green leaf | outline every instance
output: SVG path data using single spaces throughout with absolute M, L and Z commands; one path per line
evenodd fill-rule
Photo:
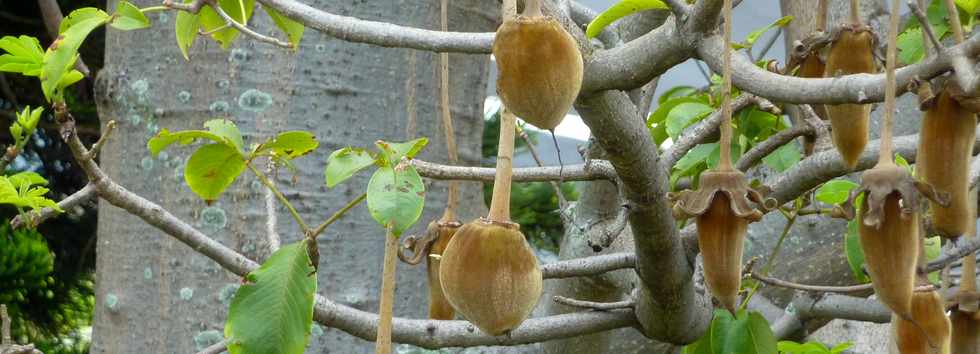
M 667 114 L 666 121 L 666 129 L 668 134 L 672 139 L 676 139 L 683 130 L 689 126 L 702 119 L 714 111 L 713 107 L 703 103 L 686 102 L 677 105 Z
M 623 17 L 642 11 L 654 9 L 668 9 L 667 5 L 662 0 L 622 0 L 601 13 L 592 20 L 587 27 L 586 32 L 587 37 L 593 38 L 599 35 L 605 27 Z
M 177 43 L 185 60 L 189 60 L 189 49 L 193 44 L 199 34 L 198 30 L 201 26 L 200 21 L 199 14 L 194 14 L 184 11 L 178 11 L 175 22 L 175 34 Z M 195 0 L 185 0 L 184 3 L 191 2 Z
M 854 343 L 849 341 L 847 342 L 840 343 L 831 348 L 829 353 L 834 354 L 840 353 L 852 347 Z
M 117 5 L 116 11 L 113 15 L 113 19 L 109 23 L 111 27 L 121 30 L 132 30 L 146 28 L 150 27 L 151 25 L 149 20 L 138 7 L 126 1 L 120 1 Z
M 816 190 L 815 197 L 817 200 L 828 204 L 835 205 L 844 203 L 847 199 L 851 190 L 859 186 L 858 184 L 844 179 L 837 179 L 826 182 Z
M 404 156 L 405 157 L 412 158 L 426 146 L 428 142 L 428 139 L 424 137 L 401 143 L 392 143 L 378 140 L 375 144 L 382 153 L 383 161 L 383 165 L 394 166 L 398 164 Z
M 28 107 L 25 107 L 24 110 L 18 113 L 16 121 L 11 124 L 10 129 L 11 134 L 15 141 L 18 145 L 22 144 L 34 131 L 40 119 L 43 112 L 43 107 L 38 107 L 32 110 Z
M 308 343 L 312 328 L 314 298 L 317 287 L 317 280 L 307 250 L 308 241 L 305 240 L 283 246 L 269 257 L 260 267 L 246 275 L 246 281 L 236 292 L 230 304 L 224 332 L 228 342 L 228 349 L 231 354 L 302 354 Z
M 277 27 L 286 34 L 288 39 L 294 50 L 298 49 L 299 43 L 303 35 L 305 28 L 302 24 L 295 21 L 283 15 L 271 7 L 263 6 L 266 12 L 272 19 Z
M 980 10 L 980 0 L 955 0 L 955 4 L 964 12 L 967 14 L 977 14 L 977 11 Z
M 925 56 L 922 27 L 910 28 L 898 35 L 896 39 L 896 44 L 898 51 L 898 57 L 901 62 L 907 65 L 916 63 L 922 60 Z
M 715 309 L 713 317 L 708 330 L 702 337 L 695 342 L 685 347 L 685 353 L 692 354 L 710 354 L 723 353 L 724 345 L 729 332 L 734 324 L 735 319 L 727 310 L 719 309 Z
M 784 172 L 798 163 L 801 159 L 801 154 L 797 146 L 793 142 L 782 146 L 762 159 L 764 163 L 771 168 L 779 172 Z
M 752 141 L 762 141 L 778 131 L 779 125 L 782 118 L 771 113 L 753 108 L 740 110 L 737 115 L 738 121 L 738 129 L 741 134 L 744 135 Z
M 104 24 L 108 19 L 107 14 L 104 18 L 98 16 L 87 18 L 73 24 L 67 29 L 53 42 L 44 55 L 43 69 L 41 76 L 42 88 L 46 97 L 49 101 L 55 99 L 60 99 L 61 95 L 59 88 L 62 79 L 70 70 L 77 58 L 77 52 L 79 47 L 92 30 Z
M 200 23 L 205 32 L 212 32 L 211 37 L 220 43 L 222 49 L 228 49 L 240 33 L 237 29 L 230 27 L 219 30 L 216 29 L 227 26 L 225 20 L 216 13 L 213 8 L 209 7 L 202 7 L 199 13 L 200 19 Z M 242 24 L 246 24 L 251 17 L 254 9 L 255 0 L 218 0 L 219 7 L 235 21 Z
M 933 260 L 939 257 L 941 252 L 941 239 L 938 235 L 934 237 L 927 237 L 923 242 L 926 257 L 927 261 Z M 939 284 L 940 282 L 939 271 L 935 271 L 928 274 L 927 276 L 930 282 L 934 284 Z
M 679 171 L 683 175 L 690 170 L 702 163 L 705 163 L 709 156 L 713 154 L 717 154 L 719 150 L 719 143 L 709 143 L 707 144 L 700 144 L 689 150 L 674 166 L 674 170 Z
M 335 151 L 328 157 L 327 165 L 324 171 L 326 185 L 331 188 L 351 177 L 357 172 L 362 169 L 375 164 L 375 158 L 369 153 L 363 149 L 346 147 Z
M 895 153 L 895 163 L 899 166 L 904 167 L 910 174 L 914 174 L 914 171 L 912 167 L 908 161 L 902 156 L 898 153 Z
M 26 76 L 40 76 L 43 67 L 44 55 L 44 51 L 40 45 L 39 41 L 33 37 L 23 35 L 18 37 L 6 36 L 0 39 L 0 48 L 8 53 L 0 56 L 0 72 L 10 72 L 19 73 Z
M 859 225 L 860 215 L 848 222 L 844 245 L 846 257 L 852 273 L 857 281 L 861 283 L 866 283 L 870 282 L 870 278 L 864 273 L 863 268 L 865 261 L 863 250 L 860 244 Z M 859 206 L 864 197 L 863 195 L 856 198 L 856 204 Z
M 696 97 L 684 96 L 682 97 L 672 98 L 661 104 L 657 108 L 653 113 L 651 113 L 647 120 L 648 127 L 658 123 L 662 123 L 666 121 L 668 115 L 673 108 L 681 104 L 688 103 L 693 103 L 704 104 L 706 103 Z
M 245 161 L 240 152 L 225 144 L 213 143 L 201 147 L 191 155 L 187 162 L 184 175 L 187 183 L 193 192 L 206 201 L 215 201 L 225 189 L 233 183 L 246 167 Z
M 74 10 L 69 15 L 65 17 L 59 25 L 59 34 L 64 33 L 67 29 L 84 20 L 95 18 L 106 20 L 110 17 L 106 12 L 100 9 L 92 7 L 87 7 Z
M 785 16 L 768 25 L 750 32 L 746 38 L 743 43 L 739 44 L 736 49 L 751 47 L 758 39 L 763 34 L 774 28 L 780 28 L 785 26 L 791 22 L 794 19 L 793 16 Z
M 27 171 L 18 173 L 9 177 L 0 175 L 0 204 L 10 204 L 18 208 L 27 208 L 33 210 L 38 210 L 45 207 L 49 207 L 59 212 L 64 212 L 54 201 L 44 197 L 48 193 L 48 189 L 41 186 L 47 185 L 47 181 L 42 177 L 36 173 Z
M 698 92 L 697 88 L 690 86 L 675 86 L 662 93 L 658 99 L 658 105 L 663 104 L 667 101 L 671 99 L 681 97 L 685 97 L 689 96 Z
M 57 86 L 56 92 L 63 92 L 64 88 L 65 88 L 83 79 L 84 75 L 77 70 L 72 69 L 62 77 L 60 81 Z
M 256 153 L 257 154 L 268 152 L 278 157 L 289 159 L 293 159 L 304 155 L 314 150 L 318 147 L 318 142 L 312 133 L 304 131 L 290 131 L 279 134 L 274 138 L 261 145 Z
M 753 311 L 745 312 L 744 310 L 739 312 L 738 318 L 732 323 L 730 331 L 726 339 L 723 353 L 762 354 L 769 354 L 776 353 L 776 339 L 766 320 L 759 312 Z
M 166 129 L 162 129 L 159 133 L 148 141 L 147 146 L 154 158 L 161 151 L 168 146 L 179 141 L 181 145 L 186 145 L 191 143 L 198 139 L 207 139 L 217 143 L 223 144 L 237 151 L 241 154 L 244 150 L 244 143 L 240 132 L 235 124 L 229 120 L 221 119 L 208 120 L 204 125 L 209 130 L 190 130 L 175 132 L 170 132 Z
M 394 236 L 399 236 L 416 222 L 420 216 L 424 205 L 424 186 L 420 177 L 414 167 L 402 164 L 393 168 L 388 166 L 379 168 L 372 177 L 367 186 L 367 203 L 370 214 L 380 225 L 387 227 L 391 225 Z

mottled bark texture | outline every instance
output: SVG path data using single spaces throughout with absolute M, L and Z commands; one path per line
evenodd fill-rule
M 445 161 L 446 152 L 438 119 L 437 53 L 348 43 L 308 29 L 298 51 L 292 52 L 241 36 L 228 52 L 214 42 L 199 38 L 185 62 L 174 40 L 174 12 L 151 13 L 152 29 L 129 32 L 107 31 L 105 69 L 99 73 L 98 102 L 103 124 L 112 118 L 121 124 L 103 150 L 102 166 L 116 182 L 172 211 L 226 245 L 260 262 L 269 255 L 264 234 L 266 218 L 261 184 L 246 171 L 213 206 L 206 205 L 185 186 L 182 172 L 192 147 L 171 148 L 154 160 L 146 149 L 146 141 L 159 130 L 201 129 L 203 122 L 216 117 L 230 118 L 240 127 L 248 143 L 255 143 L 277 132 L 287 130 L 311 130 L 321 143 L 317 151 L 296 161 L 296 175 L 283 169 L 276 180 L 287 197 L 293 201 L 308 223 L 317 224 L 363 191 L 370 174 L 361 174 L 344 184 L 328 190 L 323 184 L 322 172 L 329 152 L 348 145 L 369 146 L 378 139 L 399 141 L 422 135 L 432 140 L 421 157 L 429 161 Z M 241 280 L 208 259 L 117 208 L 102 201 L 100 207 L 97 271 L 97 298 L 92 353 L 193 353 L 221 339 L 228 303 Z M 384 233 L 361 204 L 320 237 L 319 294 L 365 311 L 377 311 Z M 486 56 L 451 54 L 451 97 L 462 164 L 479 164 L 483 108 L 490 63 Z M 423 28 L 438 29 L 439 0 L 425 0 L 402 6 L 389 2 L 306 0 L 306 4 L 335 13 Z M 398 274 L 394 315 L 424 319 L 427 306 L 424 267 L 402 267 Z M 497 20 L 496 3 L 476 0 L 457 0 L 449 9 L 450 30 L 481 32 L 494 31 Z M 307 352 L 371 353 L 372 344 L 340 331 L 316 326 Z M 425 214 L 411 233 L 419 233 L 429 221 L 441 214 L 445 201 L 445 182 L 428 182 Z M 468 220 L 485 212 L 478 183 L 464 183 L 461 217 Z M 279 232 L 285 243 L 299 240 L 298 228 L 285 209 L 278 209 Z M 268 16 L 258 9 L 250 24 L 261 33 L 277 35 Z M 156 0 L 139 0 L 137 6 L 160 5 Z

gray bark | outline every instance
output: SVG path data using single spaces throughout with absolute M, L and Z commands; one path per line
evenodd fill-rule
M 173 37 L 174 13 L 152 13 L 153 28 L 133 32 L 107 31 L 105 68 L 99 75 L 98 104 L 103 123 L 113 118 L 122 124 L 102 151 L 102 165 L 116 182 L 178 214 L 222 243 L 258 261 L 268 256 L 264 233 L 266 218 L 261 185 L 246 171 L 213 206 L 207 206 L 186 187 L 181 173 L 192 148 L 172 148 L 153 160 L 145 148 L 146 141 L 159 130 L 201 129 L 203 122 L 218 116 L 236 121 L 249 144 L 286 130 L 311 130 L 321 143 L 319 150 L 296 161 L 296 184 L 288 171 L 282 170 L 277 183 L 309 223 L 317 224 L 363 191 L 370 174 L 362 174 L 331 190 L 323 186 L 322 170 L 330 151 L 349 145 L 369 146 L 377 139 L 397 141 L 424 135 L 432 140 L 421 157 L 429 161 L 445 161 L 446 154 L 438 117 L 437 54 L 348 43 L 308 30 L 297 53 L 239 36 L 231 51 L 224 51 L 214 42 L 199 38 L 191 51 L 191 62 L 183 61 Z M 94 322 L 92 353 L 193 353 L 221 339 L 229 300 L 240 279 L 190 249 L 104 201 L 100 207 L 97 271 L 97 306 Z M 377 311 L 384 231 L 372 220 L 362 204 L 320 237 L 319 293 L 362 310 Z M 451 96 L 462 164 L 479 164 L 483 105 L 490 64 L 486 56 L 452 54 L 451 59 Z M 308 2 L 311 6 L 347 15 L 437 30 L 440 1 L 429 0 L 402 7 L 392 3 L 321 0 Z M 399 265 L 394 314 L 401 317 L 424 318 L 427 309 L 425 269 Z M 451 30 L 472 32 L 493 31 L 497 20 L 495 3 L 475 0 L 454 1 L 449 11 Z M 369 353 L 374 345 L 342 332 L 316 326 L 307 353 Z M 427 222 L 439 216 L 445 204 L 445 183 L 429 182 L 424 217 L 409 233 L 419 233 Z M 464 183 L 461 216 L 467 220 L 484 213 L 479 183 Z M 278 208 L 279 232 L 285 243 L 299 240 L 298 228 L 284 208 Z M 261 32 L 279 35 L 259 7 L 250 24 Z M 160 5 L 158 0 L 140 0 L 138 6 Z

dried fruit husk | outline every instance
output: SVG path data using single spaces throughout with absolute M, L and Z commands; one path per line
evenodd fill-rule
M 975 314 L 956 310 L 953 310 L 950 316 L 950 321 L 952 326 L 951 343 L 951 352 L 958 354 L 976 354 L 980 353 L 980 319 L 976 318 Z
M 743 174 L 735 170 L 710 170 L 702 173 L 699 181 L 700 189 L 696 191 L 686 191 L 668 194 L 668 199 L 674 203 L 673 209 L 674 217 L 678 219 L 697 217 L 698 236 L 700 251 L 702 255 L 706 282 L 713 295 L 723 307 L 734 313 L 741 279 L 743 245 L 748 223 L 760 220 L 764 210 L 775 208 L 775 200 L 765 197 L 758 191 L 749 187 Z
M 548 130 L 553 129 L 559 124 L 570 109 L 580 91 L 583 74 L 583 59 L 575 41 L 554 18 L 547 16 L 519 16 L 513 20 L 507 20 L 498 28 L 493 46 L 493 52 L 498 69 L 497 92 L 504 105 L 516 115 L 536 127 Z
M 845 206 L 845 212 L 849 218 L 853 217 L 854 205 L 856 197 L 863 194 L 864 198 L 860 206 L 859 238 L 865 257 L 866 265 L 879 300 L 902 318 L 911 318 L 911 299 L 915 281 L 917 260 L 919 253 L 919 212 L 920 198 L 923 196 L 942 205 L 947 205 L 948 195 L 933 188 L 927 183 L 915 180 L 906 169 L 891 163 L 880 164 L 874 168 L 866 171 L 862 175 L 862 186 L 853 190 Z
M 921 137 L 918 150 L 917 174 L 921 179 L 950 194 L 950 204 L 946 208 L 931 202 L 932 225 L 942 237 L 955 238 L 967 232 L 971 223 L 970 206 L 968 198 L 969 166 L 975 140 L 976 116 L 960 106 L 958 102 L 951 97 L 949 90 L 943 90 L 933 106 L 925 114 L 920 131 Z
M 461 226 L 448 244 L 441 258 L 440 277 L 446 298 L 461 315 L 481 330 L 492 335 L 501 335 L 517 327 L 532 311 L 542 293 L 542 277 L 536 257 L 516 224 L 490 221 L 482 218 Z
M 911 321 L 902 318 L 895 313 L 892 318 L 892 327 L 897 347 L 902 354 L 950 354 L 950 342 L 951 324 L 945 313 L 945 306 L 942 298 L 937 291 L 915 292 L 911 299 Z
M 871 31 L 865 26 L 848 26 L 841 30 L 838 38 L 831 47 L 827 59 L 824 77 L 837 77 L 845 75 L 861 73 L 872 73 L 876 71 L 873 52 L 874 44 L 874 37 Z M 841 104 L 837 105 L 826 105 L 827 116 L 830 120 L 832 129 L 832 139 L 834 144 L 847 166 L 852 169 L 856 167 L 859 158 L 867 143 L 869 134 L 869 118 L 871 106 L 867 104 Z
M 429 319 L 448 320 L 454 319 L 455 311 L 446 298 L 441 286 L 440 274 L 441 256 L 450 241 L 461 225 L 457 222 L 433 222 L 438 236 L 429 250 L 427 260 L 427 270 L 429 289 Z

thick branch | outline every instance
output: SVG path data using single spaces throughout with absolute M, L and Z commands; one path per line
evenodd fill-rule
M 735 86 L 752 93 L 775 101 L 791 103 L 861 103 L 880 102 L 884 99 L 885 74 L 858 74 L 832 78 L 801 78 L 777 74 L 758 67 L 740 52 L 733 54 L 733 78 Z M 946 54 L 927 58 L 919 63 L 904 67 L 896 71 L 897 82 L 900 89 L 906 88 L 913 77 L 929 79 L 952 69 L 952 58 L 959 56 L 974 57 L 980 54 L 980 35 L 975 35 L 963 43 L 946 49 Z M 720 70 L 723 43 L 719 34 L 703 39 L 697 49 L 698 56 L 711 66 L 713 70 Z
M 387 47 L 398 47 L 440 52 L 458 52 L 476 54 L 489 54 L 495 33 L 472 33 L 436 31 L 396 25 L 384 22 L 363 20 L 351 17 L 332 14 L 293 0 L 259 0 L 263 5 L 274 9 L 306 26 L 345 41 L 371 44 Z
M 580 98 L 576 106 L 597 141 L 604 149 L 623 184 L 624 196 L 628 205 L 628 220 L 633 233 L 637 257 L 637 271 L 639 278 L 636 313 L 646 335 L 659 340 L 681 344 L 696 340 L 705 331 L 711 316 L 710 301 L 701 294 L 695 294 L 693 286 L 693 268 L 682 247 L 670 209 L 665 197 L 667 190 L 667 172 L 659 163 L 657 149 L 648 135 L 644 122 L 625 93 L 616 91 L 605 91 L 590 97 Z
M 567 181 L 610 180 L 616 180 L 616 173 L 609 161 L 593 160 L 585 164 L 567 165 L 563 168 L 556 166 L 548 167 L 513 168 L 513 181 L 518 182 L 547 181 L 556 181 L 560 180 Z M 412 164 L 418 171 L 421 176 L 439 180 L 458 180 L 493 181 L 496 169 L 492 168 L 444 165 L 418 160 L 412 160 Z
M 542 274 L 545 279 L 551 279 L 599 275 L 611 271 L 622 269 L 630 269 L 635 267 L 636 263 L 636 258 L 634 253 L 623 252 L 573 259 L 541 265 L 541 270 Z

